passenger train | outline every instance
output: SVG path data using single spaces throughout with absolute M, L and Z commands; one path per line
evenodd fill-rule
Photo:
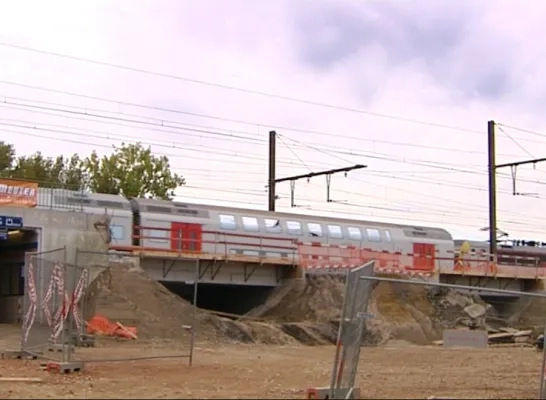
M 460 245 L 460 241 L 455 241 L 447 230 L 440 228 L 387 223 L 276 212 L 148 199 L 127 199 L 121 196 L 102 194 L 88 194 L 57 189 L 39 189 L 39 207 L 80 211 L 92 214 L 108 214 L 110 218 L 111 248 L 122 249 L 137 246 L 141 248 L 167 251 L 174 250 L 208 253 L 218 253 L 219 247 L 231 254 L 274 256 L 289 258 L 298 257 L 294 253 L 295 241 L 352 246 L 373 251 L 403 254 L 418 254 L 437 258 L 439 267 L 452 267 L 455 252 Z M 471 242 L 471 253 L 477 254 L 487 249 L 487 242 Z M 540 255 L 546 257 L 546 246 Z M 507 249 L 516 252 L 521 250 Z M 499 253 L 506 250 L 501 248 Z

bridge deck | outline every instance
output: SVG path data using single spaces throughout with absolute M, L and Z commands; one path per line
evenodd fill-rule
M 145 258 L 172 260 L 180 259 L 231 262 L 269 266 L 300 267 L 308 273 L 339 273 L 362 265 L 371 260 L 376 260 L 376 272 L 429 278 L 444 275 L 451 275 L 516 279 L 546 279 L 546 263 L 541 263 L 540 257 L 499 257 L 498 262 L 490 262 L 487 254 L 462 257 L 454 251 L 449 254 L 436 252 L 432 255 L 377 250 L 353 246 L 335 245 L 320 242 L 304 243 L 289 237 L 271 237 L 247 233 L 218 231 L 202 231 L 200 225 L 186 224 L 181 228 L 173 223 L 173 227 L 139 227 L 133 236 L 133 241 L 142 244 L 137 246 L 111 246 L 111 249 L 130 253 Z M 157 230 L 161 232 L 161 244 L 157 244 L 159 235 L 149 233 Z
M 297 266 L 297 261 L 293 258 L 271 257 L 237 254 L 215 253 L 202 252 L 198 253 L 189 251 L 185 252 L 157 249 L 141 248 L 133 246 L 110 246 L 110 249 L 117 251 L 130 253 L 143 258 L 166 259 L 171 260 L 175 259 L 196 260 L 234 262 L 238 262 L 252 264 L 287 266 Z

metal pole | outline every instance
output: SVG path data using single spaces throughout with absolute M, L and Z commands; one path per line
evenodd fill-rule
M 349 297 L 346 290 L 343 298 L 342 311 L 338 333 L 336 343 L 336 348 L 334 358 L 330 388 L 329 394 L 329 398 L 334 399 L 336 392 L 336 385 L 338 372 L 338 368 L 339 360 L 341 356 L 342 344 L 342 333 L 344 324 L 346 316 L 346 310 L 348 307 Z M 349 273 L 347 271 L 346 278 L 346 286 L 348 285 Z
M 497 214 L 496 203 L 496 163 L 495 128 L 495 121 L 488 121 L 488 183 L 489 205 L 489 238 L 490 244 L 489 246 L 490 262 L 496 262 L 497 242 L 497 223 L 496 218 Z
M 276 135 L 277 135 L 275 131 L 269 131 L 269 172 L 268 203 L 268 211 L 275 211 L 276 191 Z
M 194 343 L 195 337 L 195 332 L 193 324 L 191 328 L 190 345 L 189 366 L 191 367 L 193 362 Z
M 467 286 L 463 285 L 421 281 L 390 278 L 387 278 L 375 276 L 360 276 L 359 279 L 383 282 L 417 285 L 420 286 L 433 286 L 447 288 L 480 292 L 485 292 L 527 297 L 546 298 L 545 294 L 530 292 L 524 292 L 490 288 L 478 288 L 474 286 Z
M 193 304 L 196 309 L 197 307 L 197 298 L 198 288 L 198 284 L 200 277 L 200 260 L 198 259 L 197 258 L 196 263 L 195 278 L 194 283 L 193 300 Z
M 545 398 L 546 400 L 546 370 L 545 372 L 546 366 L 546 344 L 545 346 L 543 342 L 542 360 L 540 376 L 541 376 L 540 383 L 540 387 L 539 398 L 544 400 Z M 546 323 L 545 321 L 544 334 L 544 338 L 546 338 Z

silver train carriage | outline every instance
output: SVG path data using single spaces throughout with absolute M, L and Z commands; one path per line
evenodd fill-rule
M 451 234 L 446 229 L 357 220 L 265 211 L 146 199 L 126 199 L 121 196 L 100 194 L 84 194 L 62 190 L 40 189 L 50 191 L 46 196 L 52 202 L 41 206 L 109 215 L 113 248 L 128 249 L 132 246 L 159 251 L 187 251 L 197 253 L 222 254 L 291 258 L 298 262 L 297 242 L 349 246 L 380 253 L 399 254 L 403 264 L 415 266 L 415 262 L 424 263 L 413 254 L 426 255 L 438 267 L 452 267 L 455 247 Z

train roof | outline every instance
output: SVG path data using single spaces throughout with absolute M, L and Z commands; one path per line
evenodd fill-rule
M 278 218 L 293 218 L 297 217 L 302 219 L 311 218 L 318 221 L 343 223 L 348 224 L 354 223 L 375 225 L 378 226 L 396 228 L 411 228 L 419 230 L 426 230 L 436 232 L 446 233 L 451 237 L 450 233 L 445 229 L 436 227 L 432 227 L 413 225 L 406 225 L 376 221 L 357 219 L 338 218 L 315 215 L 290 213 L 286 212 L 272 212 L 265 210 L 250 209 L 230 207 L 211 205 L 150 199 L 135 199 L 140 208 L 143 206 L 147 208 L 151 206 L 155 209 L 159 207 L 165 208 L 165 212 L 170 213 L 180 209 L 193 209 L 199 211 L 213 211 L 229 213 L 248 213 L 259 214 L 265 216 L 270 216 L 274 215 Z M 166 210 L 171 208 L 171 212 Z
M 447 229 L 417 225 L 407 225 L 360 219 L 354 219 L 330 217 L 325 216 L 284 212 L 272 212 L 265 210 L 231 207 L 163 200 L 139 198 L 130 199 L 117 195 L 83 192 L 60 189 L 38 188 L 39 208 L 45 208 L 68 209 L 76 211 L 88 208 L 102 208 L 131 210 L 136 204 L 141 212 L 146 212 L 185 215 L 190 213 L 194 215 L 204 215 L 208 211 L 243 214 L 248 213 L 258 214 L 265 217 L 273 215 L 278 218 L 295 218 L 306 219 L 311 218 L 317 221 L 348 224 L 368 224 L 378 226 L 396 228 L 410 228 L 418 230 L 423 230 L 451 235 Z

